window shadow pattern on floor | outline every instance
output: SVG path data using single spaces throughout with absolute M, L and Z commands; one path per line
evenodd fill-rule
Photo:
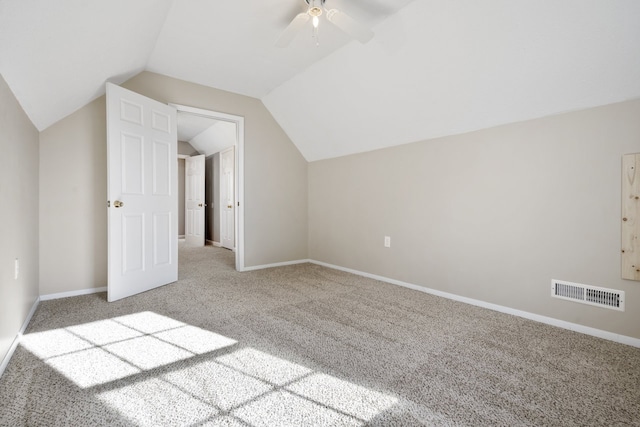
M 25 335 L 20 345 L 82 389 L 95 392 L 95 397 L 134 425 L 198 425 L 262 426 L 283 425 L 330 425 L 361 426 L 398 403 L 396 398 L 311 369 L 242 344 L 231 338 L 149 311 Z

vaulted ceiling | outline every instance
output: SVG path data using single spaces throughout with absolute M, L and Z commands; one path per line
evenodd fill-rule
M 640 97 L 640 1 L 629 0 L 326 0 L 326 7 L 339 9 L 373 30 L 376 36 L 365 45 L 353 40 L 322 17 L 319 27 L 319 46 L 311 36 L 311 24 L 307 25 L 286 49 L 273 45 L 290 20 L 308 7 L 303 0 L 0 0 L 0 71 L 36 127 L 41 131 L 102 94 L 107 80 L 120 84 L 143 69 L 261 99 L 308 161 L 355 153 L 626 100 Z

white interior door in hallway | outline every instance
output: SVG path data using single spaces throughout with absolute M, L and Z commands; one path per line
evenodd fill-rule
M 197 155 L 185 159 L 185 245 L 190 246 L 199 247 L 204 246 L 205 240 L 205 155 Z
M 221 243 L 222 247 L 235 250 L 235 190 L 234 186 L 235 166 L 235 151 L 233 146 L 220 153 L 220 223 Z
M 178 270 L 177 245 L 177 141 L 175 108 L 107 82 L 107 135 L 108 209 L 108 301 L 114 301 L 176 281 Z

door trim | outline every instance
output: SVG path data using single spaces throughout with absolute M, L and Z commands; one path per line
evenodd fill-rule
M 168 105 L 175 107 L 177 111 L 185 112 L 236 124 L 236 147 L 234 179 L 236 184 L 234 189 L 236 202 L 235 217 L 235 266 L 237 271 L 245 271 L 244 242 L 244 138 L 244 117 L 230 114 L 172 103 Z

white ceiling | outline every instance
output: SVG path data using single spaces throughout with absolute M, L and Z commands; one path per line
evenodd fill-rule
M 171 4 L 171 0 L 117 0 L 97 1 L 75 0 L 0 0 L 0 71 L 25 111 L 38 129 L 42 130 L 103 94 L 106 80 L 121 83 L 146 68 L 149 57 L 155 45 Z
M 187 142 L 201 154 L 208 156 L 219 152 L 234 145 L 236 141 L 236 124 L 233 123 L 182 111 L 177 111 L 177 128 L 178 140 Z
M 563 0 L 559 1 L 469 1 L 415 1 L 375 28 L 376 37 L 364 47 L 352 43 L 311 66 L 264 97 L 263 102 L 309 161 L 333 157 L 448 135 L 640 97 L 640 1 Z
M 309 25 L 285 50 L 273 45 L 290 20 L 306 6 L 303 0 L 55 0 L 0 0 L 0 71 L 38 130 L 44 129 L 104 93 L 104 81 L 120 83 L 144 69 L 261 99 L 308 161 L 359 152 L 640 97 L 640 1 L 634 0 L 327 0 L 326 7 L 339 9 L 375 30 L 375 38 L 365 45 L 353 41 L 325 20 L 320 23 L 320 46 L 315 46 Z

